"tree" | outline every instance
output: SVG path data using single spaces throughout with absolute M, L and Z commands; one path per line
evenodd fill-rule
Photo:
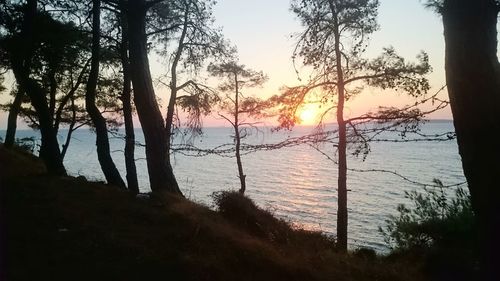
M 123 110 L 125 129 L 125 143 L 124 156 L 125 156 L 127 187 L 134 193 L 139 193 L 139 187 L 135 162 L 135 136 L 132 112 L 131 97 L 132 88 L 131 90 L 130 66 L 128 50 L 129 52 L 128 35 L 128 25 L 125 11 L 120 11 L 118 16 L 121 29 L 121 40 L 119 46 L 120 54 L 120 58 L 122 66 L 123 78 L 123 85 L 121 99 L 123 106 Z M 120 0 L 119 4 L 121 7 L 125 7 L 125 0 Z
M 13 146 L 15 142 L 15 135 L 17 127 L 17 119 L 18 115 L 23 99 L 24 93 L 20 92 L 15 92 L 14 102 L 8 106 L 8 110 L 9 114 L 8 113 L 7 128 L 4 143 L 5 147 L 9 148 Z M 3 85 L 4 80 L 4 76 L 0 74 L 0 94 L 5 91 L 5 87 Z
M 100 44 L 101 33 L 100 24 L 100 18 L 101 0 L 92 0 L 92 51 L 90 72 L 86 87 L 86 97 L 85 99 L 86 109 L 95 127 L 97 152 L 100 165 L 103 172 L 108 183 L 120 187 L 126 187 L 111 157 L 106 121 L 96 105 L 96 91 L 99 75 L 99 69 L 100 53 L 101 49 Z
M 12 147 L 15 142 L 15 135 L 17 127 L 17 117 L 20 109 L 24 94 L 25 93 L 15 92 L 15 97 L 13 102 L 8 106 L 9 116 L 8 114 L 7 128 L 4 143 L 5 147 Z M 6 90 L 3 84 L 4 82 L 4 75 L 7 71 L 3 68 L 8 69 L 9 67 L 8 57 L 5 49 L 2 48 L 0 54 L 0 69 L 3 71 L 0 75 L 0 94 Z M 1 7 L 5 9 L 0 15 L 0 27 L 1 25 L 4 32 L 0 33 L 3 39 L 1 40 L 5 40 L 6 33 L 9 28 L 7 26 L 7 22 L 11 16 L 7 10 L 7 6 L 5 5 Z
M 14 100 L 10 106 L 9 104 L 9 112 L 8 116 L 7 127 L 4 144 L 7 147 L 11 147 L 14 145 L 15 139 L 15 135 L 17 127 L 17 119 L 20 109 L 23 100 L 24 94 L 23 92 L 16 91 L 15 95 Z
M 240 193 L 244 194 L 246 187 L 246 176 L 243 171 L 243 167 L 240 154 L 241 140 L 245 138 L 250 134 L 252 129 L 257 130 L 255 123 L 249 122 L 243 119 L 244 116 L 252 117 L 259 114 L 262 103 L 259 99 L 249 96 L 243 96 L 242 89 L 246 87 L 254 87 L 261 86 L 268 78 L 261 72 L 257 72 L 247 68 L 243 65 L 239 65 L 235 62 L 230 62 L 216 65 L 212 64 L 208 67 L 208 71 L 214 76 L 224 79 L 224 83 L 220 84 L 219 89 L 226 94 L 222 101 L 221 107 L 223 112 L 218 115 L 228 122 L 233 127 L 234 133 L 235 154 L 238 170 L 238 176 L 240 180 Z
M 195 132 L 199 132 L 201 115 L 210 111 L 210 105 L 214 100 L 214 96 L 208 88 L 198 83 L 192 78 L 180 84 L 181 73 L 187 76 L 191 73 L 197 73 L 206 58 L 221 52 L 224 41 L 218 32 L 209 28 L 213 19 L 211 9 L 212 1 L 192 0 L 164 1 L 151 1 L 138 0 L 129 2 L 126 8 L 128 18 L 130 70 L 134 92 L 134 100 L 145 137 L 146 147 L 146 155 L 151 187 L 153 191 L 165 191 L 177 194 L 181 194 L 170 163 L 170 154 L 172 137 L 179 126 L 175 126 L 179 118 L 176 114 L 178 106 L 188 113 L 187 126 Z M 148 36 L 153 36 L 166 48 L 160 53 L 171 58 L 168 70 L 170 81 L 166 84 L 171 92 L 166 115 L 164 123 L 155 95 L 148 60 Z M 154 22 L 146 21 L 146 14 L 150 20 L 154 18 Z M 168 48 L 173 45 L 173 51 Z
M 435 7 L 442 16 L 444 28 L 445 50 L 445 62 L 446 78 L 459 150 L 472 201 L 472 207 L 476 216 L 479 235 L 479 246 L 484 276 L 482 280 L 498 280 L 496 257 L 500 249 L 500 206 L 497 201 L 500 196 L 500 184 L 498 176 L 500 172 L 500 149 L 497 139 L 491 135 L 500 130 L 500 124 L 498 116 L 500 100 L 500 67 L 497 55 L 497 20 L 500 9 L 500 2 L 493 0 L 476 1 L 458 0 L 446 0 L 442 1 L 427 1 L 431 6 Z
M 24 92 L 29 97 L 38 117 L 42 140 L 40 155 L 45 163 L 50 174 L 65 175 L 66 173 L 63 163 L 56 135 L 56 131 L 52 122 L 53 103 L 49 104 L 46 97 L 53 93 L 47 93 L 39 83 L 33 76 L 33 69 L 39 61 L 37 59 L 37 51 L 43 49 L 43 27 L 46 27 L 45 23 L 56 23 L 48 14 L 39 12 L 37 8 L 38 1 L 34 0 L 29 0 L 24 4 L 2 3 L 2 26 L 3 32 L 1 40 L 2 57 L 5 56 L 9 67 L 12 71 L 16 79 L 20 92 Z
M 48 107 L 48 112 L 50 123 L 56 135 L 63 124 L 69 126 L 65 142 L 62 146 L 61 159 L 65 156 L 71 140 L 72 133 L 77 129 L 83 126 L 92 124 L 85 110 L 84 104 L 85 94 L 84 84 L 88 79 L 91 51 L 90 46 L 91 41 L 87 31 L 82 25 L 78 26 L 73 24 L 89 13 L 87 9 L 80 7 L 76 4 L 49 2 L 43 2 L 37 17 L 36 22 L 33 53 L 33 62 L 30 67 L 31 76 L 38 84 L 44 94 Z M 8 57 L 20 52 L 16 46 L 22 23 L 22 5 L 7 3 L 2 18 L 2 25 L 5 36 L 2 42 L 2 65 L 7 68 L 11 68 Z M 3 105 L 4 110 L 9 110 L 10 120 L 9 131 L 14 131 L 17 112 L 23 117 L 28 125 L 35 129 L 41 129 L 41 124 L 38 112 L 30 103 L 29 97 L 21 98 L 24 94 L 19 84 L 18 87 L 11 90 L 14 100 L 13 104 Z M 95 102 L 99 112 L 116 112 L 116 99 L 113 95 L 113 87 L 117 84 L 110 75 L 98 75 L 97 89 L 108 94 L 98 96 Z M 115 117 L 104 120 L 114 126 L 119 125 L 119 121 Z M 107 54 L 105 64 L 110 64 Z
M 131 102 L 131 86 L 128 56 L 128 37 L 126 12 L 119 9 L 124 5 L 124 1 L 104 0 L 99 11 L 100 15 L 100 26 L 95 25 L 99 32 L 99 54 L 99 69 L 97 77 L 97 89 L 95 93 L 95 105 L 93 111 L 94 119 L 101 125 L 95 126 L 97 137 L 101 142 L 107 138 L 107 133 L 103 130 L 106 126 L 113 130 L 124 123 L 125 129 L 125 147 L 124 151 L 127 183 L 129 190 L 134 193 L 138 193 L 139 191 L 134 155 L 135 145 L 135 140 L 133 118 L 133 108 Z M 64 6 L 64 12 L 70 9 L 71 13 L 65 13 L 65 19 L 76 21 L 89 16 L 89 12 L 86 6 L 79 3 L 69 3 Z M 109 149 L 100 150 L 104 155 L 107 162 L 113 164 L 109 154 Z M 92 34 L 92 25 L 87 32 Z M 120 121 L 123 115 L 123 122 Z M 102 118 L 106 123 L 102 123 Z
M 157 14 L 160 22 L 167 26 L 168 32 L 157 33 L 156 36 L 165 48 L 160 54 L 171 57 L 168 72 L 170 80 L 168 84 L 170 94 L 165 121 L 165 125 L 167 136 L 167 150 L 169 154 L 168 159 L 170 166 L 170 154 L 173 138 L 181 125 L 178 113 L 178 107 L 188 114 L 185 124 L 190 134 L 196 135 L 201 133 L 201 116 L 210 113 L 211 106 L 216 102 L 217 96 L 210 88 L 189 77 L 193 74 L 198 74 L 205 61 L 211 58 L 223 57 L 231 54 L 232 50 L 227 48 L 227 44 L 218 30 L 211 27 L 213 20 L 212 9 L 213 1 L 195 0 L 179 0 L 169 4 L 170 16 L 166 16 L 163 11 L 168 8 L 158 5 Z M 170 45 L 176 46 L 173 50 L 168 49 Z
M 385 49 L 380 56 L 372 60 L 362 58 L 370 34 L 378 29 L 376 19 L 379 0 L 321 0 L 317 1 L 307 0 L 293 0 L 292 10 L 300 20 L 304 28 L 298 37 L 298 41 L 293 56 L 294 60 L 302 57 L 302 64 L 311 70 L 310 79 L 306 85 L 288 88 L 280 96 L 272 98 L 281 104 L 279 121 L 282 127 L 289 128 L 297 122 L 297 109 L 306 102 L 319 102 L 324 110 L 320 122 L 321 126 L 324 117 L 331 111 L 335 112 L 337 127 L 336 133 L 338 138 L 337 148 L 338 179 L 337 243 L 340 250 L 344 252 L 347 248 L 347 227 L 348 223 L 347 202 L 347 148 L 354 148 L 354 154 L 369 152 L 366 135 L 370 133 L 375 134 L 382 130 L 395 130 L 399 128 L 406 130 L 415 129 L 422 116 L 422 112 L 412 106 L 402 109 L 387 107 L 380 107 L 378 112 L 370 113 L 357 117 L 347 118 L 344 113 L 345 103 L 361 93 L 364 86 L 378 87 L 384 89 L 391 88 L 405 92 L 414 97 L 423 96 L 429 89 L 429 85 L 424 76 L 430 71 L 427 54 L 423 53 L 418 56 L 418 63 L 408 63 L 390 47 Z M 379 127 L 373 125 L 373 121 L 378 125 L 387 123 L 390 125 Z
M 167 134 L 166 135 L 163 119 L 156 98 L 149 66 L 146 27 L 146 15 L 148 11 L 154 3 L 143 0 L 132 0 L 128 2 L 126 7 L 121 7 L 122 11 L 126 11 L 127 13 L 129 35 L 128 39 L 129 47 L 130 73 L 134 91 L 134 100 L 141 125 L 144 133 L 147 164 L 151 188 L 153 192 L 167 192 L 175 194 L 182 194 L 178 186 L 168 159 Z

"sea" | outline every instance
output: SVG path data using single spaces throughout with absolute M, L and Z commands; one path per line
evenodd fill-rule
M 269 127 L 261 127 L 247 136 L 243 141 L 253 149 L 244 153 L 242 160 L 247 186 L 246 194 L 260 206 L 298 227 L 319 231 L 335 236 L 337 206 L 337 166 L 335 162 L 335 149 L 332 143 L 316 144 L 306 143 L 278 148 L 276 144 L 313 133 L 314 127 L 295 127 L 292 131 L 276 131 Z M 465 181 L 455 138 L 443 141 L 377 142 L 370 143 L 370 151 L 365 157 L 350 155 L 348 159 L 348 203 L 349 219 L 348 232 L 350 249 L 366 247 L 385 254 L 389 249 L 378 227 L 385 227 L 387 219 L 397 214 L 398 204 L 412 206 L 412 202 L 405 198 L 405 192 L 416 190 L 421 192 L 426 184 L 432 185 L 434 179 L 439 179 L 445 185 L 454 185 Z M 210 153 L 215 147 L 219 153 L 233 146 L 232 129 L 225 127 L 204 128 L 203 135 L 194 138 L 181 134 L 173 143 L 202 149 L 198 151 L 179 150 L 172 155 L 173 169 L 184 196 L 213 208 L 212 193 L 223 190 L 239 190 L 239 181 L 236 160 L 230 150 L 217 154 Z M 94 181 L 105 181 L 97 159 L 94 133 L 91 129 L 82 128 L 74 132 L 64 163 L 70 175 L 81 176 Z M 137 144 L 135 155 L 141 192 L 150 192 L 143 144 L 144 140 L 141 129 L 135 129 Z M 109 137 L 113 158 L 124 179 L 125 174 L 123 130 L 119 130 Z M 421 128 L 422 134 L 438 134 L 454 131 L 452 121 L 441 120 L 426 123 Z M 39 132 L 31 130 L 18 130 L 16 138 L 34 137 L 39 144 Z M 65 139 L 67 131 L 62 129 L 58 137 L 61 145 Z M 0 136 L 5 137 L 5 131 L 0 131 Z

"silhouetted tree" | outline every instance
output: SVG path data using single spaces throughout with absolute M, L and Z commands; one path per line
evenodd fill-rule
M 497 201 L 500 196 L 500 149 L 497 138 L 491 136 L 500 129 L 500 124 L 498 115 L 500 103 L 500 67 L 497 55 L 497 21 L 500 8 L 500 2 L 493 0 L 472 1 L 468 0 L 442 0 L 427 2 L 436 8 L 443 18 L 445 46 L 445 60 L 446 78 L 460 155 L 464 172 L 471 196 L 472 205 L 477 221 L 483 270 L 484 274 L 483 280 L 498 280 L 499 276 L 496 259 L 500 249 L 500 206 Z
M 61 158 L 64 158 L 74 131 L 83 126 L 92 124 L 88 117 L 84 106 L 85 92 L 84 85 L 87 80 L 91 54 L 90 45 L 90 39 L 85 25 L 76 26 L 73 22 L 80 20 L 88 13 L 88 9 L 72 4 L 47 1 L 43 3 L 42 9 L 49 12 L 39 12 L 35 39 L 36 47 L 33 51 L 34 62 L 31 66 L 31 76 L 36 80 L 46 96 L 49 115 L 56 135 L 63 124 L 68 126 L 66 139 L 62 146 Z M 19 34 L 22 16 L 19 15 L 20 5 L 8 3 L 3 13 L 5 38 L 2 58 L 18 51 L 12 43 L 15 39 L 15 34 Z M 116 126 L 120 123 L 112 113 L 116 111 L 116 99 L 113 95 L 113 87 L 118 88 L 110 75 L 101 75 L 98 80 L 98 88 L 100 92 L 104 92 L 108 94 L 97 97 L 96 104 L 101 112 L 107 112 L 108 117 L 114 117 L 105 120 L 112 126 Z M 35 129 L 40 129 L 40 121 L 35 108 L 30 105 L 30 98 L 21 98 L 22 106 L 12 107 L 20 99 L 14 98 L 13 104 L 3 105 L 3 110 L 10 110 L 11 119 L 15 125 L 13 109 L 19 107 L 19 114 L 29 126 Z M 11 91 L 14 97 L 21 92 L 19 86 Z M 1 63 L 9 68 L 11 64 Z M 105 65 L 109 65 L 108 60 Z
M 86 87 L 86 97 L 85 99 L 86 109 L 92 121 L 95 128 L 97 152 L 99 162 L 102 170 L 108 183 L 120 187 L 126 187 L 111 157 L 107 127 L 105 118 L 104 118 L 96 105 L 97 86 L 99 74 L 100 48 L 101 31 L 100 27 L 101 23 L 100 18 L 101 0 L 92 0 L 92 53 L 90 71 Z
M 255 122 L 249 122 L 243 118 L 246 116 L 249 117 L 259 115 L 261 110 L 262 101 L 254 97 L 242 95 L 242 89 L 248 87 L 254 87 L 261 86 L 268 78 L 261 72 L 257 72 L 247 68 L 243 65 L 239 65 L 235 62 L 230 62 L 216 65 L 212 64 L 208 67 L 209 73 L 214 76 L 225 79 L 218 87 L 226 95 L 220 100 L 222 101 L 221 108 L 223 112 L 218 115 L 230 123 L 234 131 L 234 136 L 235 154 L 238 170 L 238 176 L 240 180 L 240 188 L 239 192 L 243 194 L 246 189 L 246 176 L 243 171 L 243 167 L 240 154 L 241 140 L 245 138 L 250 134 L 252 130 L 259 130 L 255 126 Z
M 137 194 L 139 191 L 134 155 L 135 147 L 135 138 L 133 120 L 133 108 L 131 102 L 131 86 L 129 65 L 128 58 L 128 50 L 127 23 L 126 12 L 122 11 L 120 7 L 124 5 L 123 1 L 107 0 L 103 0 L 100 11 L 101 15 L 100 34 L 100 44 L 99 57 L 100 69 L 97 82 L 96 101 L 96 106 L 99 110 L 107 125 L 112 130 L 123 124 L 125 125 L 125 151 L 124 149 L 127 184 L 130 191 Z M 76 10 L 72 13 L 77 15 L 77 19 L 88 16 L 89 12 L 86 6 L 81 6 L 78 3 L 69 5 L 69 9 Z M 91 26 L 89 32 L 91 34 Z
M 17 118 L 18 114 L 22 101 L 23 93 L 19 93 L 19 95 L 16 95 L 13 102 L 8 106 L 9 116 L 8 114 L 7 128 L 4 143 L 5 147 L 10 147 L 14 145 L 15 139 L 15 135 L 17 127 Z M 1 47 L 0 52 L 0 94 L 6 90 L 5 86 L 3 85 L 4 81 L 4 74 L 8 72 L 9 64 L 8 56 L 5 49 Z M 6 22 L 11 16 L 7 10 L 2 11 L 4 12 L 0 12 L 0 28 L 1 26 L 0 35 L 3 41 L 4 40 L 7 32 L 6 28 L 7 30 Z M 0 6 L 5 9 L 7 5 L 3 4 L 5 5 Z
M 121 30 L 121 40 L 119 45 L 121 65 L 122 65 L 123 79 L 123 85 L 121 99 L 123 106 L 123 110 L 125 130 L 125 147 L 124 151 L 126 170 L 127 187 L 134 193 L 139 193 L 139 187 L 135 162 L 135 136 L 133 120 L 133 111 L 131 101 L 131 92 L 132 94 L 130 71 L 128 35 L 128 23 L 125 11 L 120 11 L 118 16 Z M 125 7 L 125 0 L 120 0 L 119 5 L 121 7 Z
M 187 113 L 187 120 L 184 125 L 189 130 L 188 134 L 195 135 L 200 134 L 202 125 L 201 120 L 202 115 L 210 113 L 210 108 L 215 103 L 217 98 L 214 92 L 194 79 L 188 79 L 193 74 L 197 74 L 204 62 L 210 58 L 223 56 L 231 53 L 219 30 L 212 28 L 213 19 L 212 10 L 213 2 L 202 0 L 180 0 L 158 5 L 155 10 L 160 24 L 165 26 L 169 31 L 156 33 L 156 37 L 165 47 L 161 54 L 170 58 L 168 65 L 168 75 L 170 79 L 168 83 L 170 94 L 165 121 L 165 128 L 168 135 L 167 142 L 167 150 L 170 158 L 171 144 L 176 133 L 181 126 L 180 117 L 178 107 Z M 171 10 L 169 14 L 164 14 L 167 9 Z M 176 46 L 170 50 L 171 45 Z
M 6 107 L 8 107 L 8 111 L 7 128 L 4 143 L 5 147 L 12 147 L 15 142 L 15 136 L 17 128 L 17 119 L 23 99 L 24 94 L 23 92 L 15 91 L 15 96 L 13 102 Z M 0 77 L 0 93 L 4 91 L 5 87 L 3 85 L 4 78 L 2 74 Z
M 165 1 L 150 1 L 139 0 L 128 2 L 125 8 L 128 18 L 130 70 L 134 92 L 134 100 L 145 137 L 146 155 L 152 191 L 166 191 L 181 194 L 170 163 L 170 153 L 172 137 L 180 125 L 179 118 L 176 114 L 178 106 L 189 114 L 186 124 L 194 133 L 198 132 L 201 124 L 200 115 L 209 112 L 214 99 L 213 93 L 206 87 L 198 83 L 193 78 L 181 83 L 179 73 L 182 69 L 186 79 L 191 72 L 196 74 L 207 57 L 220 53 L 224 42 L 218 31 L 209 29 L 212 21 L 211 1 L 191 0 Z M 170 91 L 170 96 L 165 121 L 164 122 L 160 113 L 154 90 L 148 60 L 148 36 L 153 36 L 165 47 L 161 53 L 166 56 L 170 56 L 168 71 L 170 81 L 166 84 Z M 145 20 L 147 14 L 150 21 Z
M 1 3 L 1 8 L 2 12 L 1 19 L 2 33 L 1 44 L 2 54 L 5 54 L 6 60 L 16 79 L 18 86 L 20 92 L 24 92 L 29 97 L 38 117 L 42 140 L 40 155 L 47 167 L 49 174 L 66 175 L 56 135 L 56 131 L 53 125 L 53 117 L 52 113 L 54 108 L 53 103 L 48 103 L 46 96 L 52 96 L 52 92 L 48 93 L 45 90 L 33 76 L 33 69 L 37 67 L 38 60 L 37 52 L 45 47 L 43 35 L 47 35 L 47 30 L 43 29 L 49 26 L 56 27 L 59 25 L 46 13 L 40 13 L 37 8 L 38 1 L 34 0 L 30 0 L 23 4 L 7 1 Z
M 182 194 L 178 186 L 168 159 L 167 135 L 165 132 L 164 122 L 156 98 L 150 71 L 148 55 L 146 27 L 146 15 L 148 11 L 155 3 L 143 0 L 129 0 L 126 7 L 121 7 L 123 11 L 127 11 L 129 38 L 128 37 L 129 47 L 130 73 L 134 91 L 134 100 L 143 131 L 145 140 L 145 148 L 150 185 L 153 192 L 168 192 L 176 194 Z
M 417 64 L 408 63 L 391 48 L 385 48 L 380 56 L 372 60 L 363 59 L 362 55 L 366 49 L 368 36 L 378 28 L 376 19 L 379 0 L 294 0 L 292 4 L 292 10 L 302 22 L 304 30 L 298 37 L 298 42 L 293 55 L 294 59 L 301 57 L 303 64 L 312 70 L 307 85 L 297 87 L 287 88 L 282 95 L 272 99 L 282 104 L 280 122 L 282 127 L 290 128 L 297 120 L 296 111 L 303 103 L 317 101 L 323 105 L 323 117 L 333 110 L 336 114 L 338 142 L 336 145 L 338 169 L 338 192 L 337 237 L 338 249 L 345 251 L 347 247 L 347 227 L 348 223 L 347 200 L 347 150 L 349 144 L 363 145 L 354 148 L 354 154 L 370 149 L 364 140 L 364 133 L 374 132 L 369 126 L 371 120 L 377 123 L 392 122 L 391 128 L 402 126 L 406 129 L 413 129 L 422 116 L 418 109 L 409 107 L 405 110 L 394 108 L 381 107 L 378 112 L 352 118 L 346 118 L 344 111 L 345 102 L 353 98 L 362 91 L 363 86 L 379 87 L 383 89 L 390 88 L 403 91 L 415 97 L 425 94 L 429 88 L 428 81 L 422 76 L 430 71 L 427 54 L 423 53 L 419 55 Z
M 21 106 L 23 99 L 24 93 L 22 92 L 16 91 L 15 96 L 13 102 L 9 106 L 9 111 L 7 123 L 7 127 L 4 144 L 7 147 L 12 147 L 14 144 L 15 140 L 15 136 L 17 128 L 17 119 Z

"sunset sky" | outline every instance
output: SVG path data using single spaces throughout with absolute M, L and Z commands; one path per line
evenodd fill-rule
M 279 93 L 279 88 L 285 85 L 292 86 L 300 84 L 294 71 L 291 59 L 294 41 L 291 35 L 301 30 L 300 24 L 289 10 L 290 0 L 218 0 L 215 10 L 216 25 L 223 27 L 224 36 L 237 46 L 241 63 L 255 70 L 261 70 L 269 76 L 269 80 L 263 88 L 245 94 L 254 94 L 264 98 Z M 381 29 L 372 35 L 366 57 L 376 57 L 385 46 L 394 46 L 398 53 L 410 61 L 414 61 L 415 57 L 419 51 L 424 50 L 429 54 L 431 64 L 434 72 L 429 76 L 432 88 L 431 93 L 435 92 L 445 84 L 444 67 L 444 43 L 442 33 L 442 26 L 440 17 L 432 11 L 425 8 L 420 0 L 381 0 L 378 21 Z M 346 107 L 346 116 L 355 116 L 381 105 L 402 105 L 413 102 L 404 96 L 389 92 L 369 91 L 349 102 Z M 434 114 L 430 118 L 451 119 L 451 114 L 448 109 Z M 6 113 L 0 113 L 0 129 L 6 129 Z M 211 118 L 205 121 L 205 125 L 220 125 L 224 123 Z M 167 94 L 160 88 L 157 92 L 162 100 L 167 100 Z M 160 71 L 160 67 L 152 57 L 153 72 Z M 0 98 L 0 102 L 5 102 L 9 97 L 5 93 Z M 20 124 L 19 128 L 26 128 L 25 124 Z M 442 97 L 447 97 L 445 92 Z
M 224 27 L 224 35 L 237 46 L 241 63 L 256 70 L 261 70 L 268 74 L 270 78 L 263 89 L 256 90 L 257 95 L 265 97 L 279 92 L 279 88 L 284 85 L 293 86 L 300 84 L 294 71 L 291 57 L 295 41 L 290 35 L 301 31 L 300 23 L 290 11 L 290 0 L 256 0 L 252 1 L 238 0 L 219 0 L 215 12 L 217 24 Z M 374 57 L 381 53 L 383 47 L 394 46 L 398 53 L 410 61 L 414 61 L 417 54 L 422 50 L 427 51 L 434 72 L 429 76 L 432 88 L 430 93 L 434 93 L 445 84 L 444 61 L 444 49 L 443 30 L 440 16 L 424 7 L 421 0 L 380 0 L 380 4 L 378 21 L 381 29 L 372 35 L 366 57 Z M 355 116 L 381 105 L 404 105 L 413 101 L 401 95 L 387 92 L 376 91 L 364 93 L 347 104 L 346 116 Z M 451 119 L 451 113 L 448 109 L 433 114 L 430 118 Z M 307 72 L 302 76 L 307 78 Z M 444 91 L 442 97 L 447 97 Z

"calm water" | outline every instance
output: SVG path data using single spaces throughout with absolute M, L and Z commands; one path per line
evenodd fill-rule
M 243 156 L 243 165 L 247 179 L 247 194 L 261 206 L 272 210 L 278 215 L 292 221 L 296 224 L 308 229 L 320 230 L 330 234 L 335 234 L 337 192 L 336 191 L 336 165 L 310 146 L 304 145 L 277 150 L 256 152 Z M 390 174 L 370 172 L 348 172 L 349 225 L 350 245 L 370 247 L 380 251 L 387 250 L 382 237 L 378 231 L 378 227 L 383 225 L 390 214 L 395 214 L 397 205 L 401 203 L 408 203 L 404 199 L 404 191 L 422 188 Z M 365 160 L 353 157 L 348 160 L 348 167 L 359 169 L 383 169 L 397 172 L 415 181 L 429 183 L 435 178 L 439 178 L 446 185 L 464 181 L 456 141 L 442 142 L 392 143 L 371 143 L 371 152 Z M 193 200 L 211 205 L 210 194 L 216 191 L 240 188 L 235 159 L 213 155 L 202 157 L 188 157 L 177 153 L 173 160 L 174 172 L 185 195 Z M 71 175 L 82 175 L 92 180 L 104 180 L 103 176 L 97 161 L 94 135 L 90 130 L 82 129 L 75 132 L 64 163 Z M 222 144 L 231 143 L 229 128 L 207 128 L 203 137 L 195 140 L 194 146 L 210 148 Z M 255 144 L 278 142 L 290 136 L 299 136 L 310 132 L 312 128 L 302 127 L 290 132 L 271 133 L 265 130 L 263 134 L 250 136 L 246 141 Z M 136 150 L 137 165 L 140 184 L 144 193 L 149 191 L 146 165 L 143 148 L 139 146 Z M 111 142 L 115 162 L 124 177 L 125 171 L 122 139 L 114 138 Z M 454 130 L 451 122 L 433 122 L 425 125 L 422 130 L 427 133 L 446 132 Z M 34 131 L 24 130 L 18 132 L 17 137 L 38 136 Z M 331 145 L 326 145 L 320 148 L 330 155 L 334 154 Z M 139 142 L 143 142 L 142 133 L 140 129 L 135 132 Z M 59 142 L 64 140 L 64 130 Z M 3 130 L 0 135 L 6 135 Z

